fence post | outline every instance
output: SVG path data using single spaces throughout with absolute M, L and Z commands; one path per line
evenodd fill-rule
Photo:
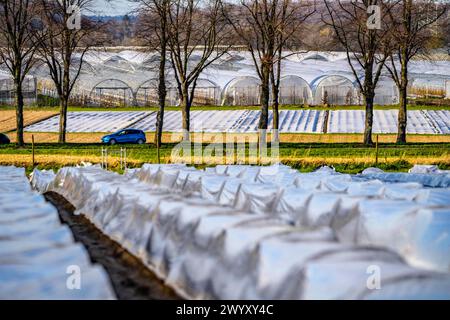
M 379 135 L 377 133 L 376 138 L 376 156 L 375 163 L 377 167 L 378 164 L 379 149 L 378 147 L 379 139 Z
M 160 161 L 160 150 L 159 141 L 156 142 L 157 150 L 157 158 L 158 164 L 162 163 Z
M 34 169 L 35 163 L 35 153 L 34 138 L 34 133 L 32 136 L 32 165 Z
M 123 149 L 121 146 L 120 151 L 120 168 L 122 171 L 123 167 Z

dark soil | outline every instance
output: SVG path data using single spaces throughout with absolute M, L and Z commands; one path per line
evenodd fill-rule
M 168 287 L 151 271 L 137 258 L 131 254 L 117 243 L 106 236 L 90 222 L 87 218 L 82 215 L 74 215 L 73 213 L 75 208 L 62 196 L 54 192 L 48 192 L 43 196 L 57 208 L 61 221 L 69 226 L 74 236 L 75 240 L 82 243 L 86 248 L 92 261 L 103 266 L 109 276 L 117 298 L 119 299 L 132 300 L 148 299 L 153 300 L 177 300 L 181 298 L 172 290 Z

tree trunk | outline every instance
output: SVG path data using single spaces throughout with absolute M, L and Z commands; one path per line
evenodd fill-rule
M 273 112 L 273 119 L 272 138 L 272 142 L 279 142 L 279 89 L 276 85 L 272 85 L 272 92 L 273 98 L 272 96 L 273 102 L 272 108 Z
M 23 115 L 24 100 L 23 95 L 22 88 L 22 84 L 20 81 L 16 81 L 15 85 L 16 87 L 16 125 L 17 129 L 16 134 L 16 140 L 17 146 L 21 147 L 24 146 L 23 127 L 24 120 Z
M 184 141 L 190 141 L 190 104 L 189 93 L 189 89 L 187 85 L 183 85 L 182 90 L 182 99 L 181 104 L 182 118 L 183 140 Z
M 67 96 L 64 95 L 60 96 L 60 111 L 59 130 L 59 134 L 58 143 L 65 143 L 66 141 L 67 118 L 68 98 Z
M 158 95 L 159 109 L 157 113 L 156 124 L 156 130 L 155 143 L 158 149 L 161 147 L 163 126 L 164 114 L 166 95 L 165 75 L 166 53 L 166 44 L 162 42 L 161 51 L 160 53 L 161 55 L 160 59 L 159 72 Z
M 408 82 L 407 67 L 405 62 L 402 62 L 401 77 L 399 90 L 400 98 L 400 103 L 398 117 L 398 132 L 396 142 L 399 144 L 406 144 L 407 115 L 407 92 Z
M 259 138 L 260 150 L 266 147 L 266 135 L 268 124 L 268 115 L 270 95 L 270 87 L 269 83 L 270 75 L 270 71 L 268 66 L 263 66 L 262 69 L 263 76 L 262 78 L 260 98 L 261 102 L 261 114 L 258 127 L 259 131 Z
M 374 144 L 373 143 L 372 137 L 373 119 L 373 114 L 374 96 L 373 92 L 370 92 L 365 95 L 365 121 L 364 140 L 364 144 L 369 146 Z
M 59 94 L 60 102 L 60 112 L 59 133 L 59 137 L 58 142 L 62 144 L 66 142 L 67 116 L 67 110 L 69 101 L 70 93 L 70 72 L 71 60 L 72 60 L 70 44 L 71 38 L 71 31 L 65 27 L 64 32 L 64 47 L 63 51 L 64 55 L 63 68 L 63 77 L 61 85 Z

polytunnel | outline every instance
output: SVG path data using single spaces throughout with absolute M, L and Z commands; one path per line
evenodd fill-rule
M 218 85 L 207 79 L 198 79 L 196 85 L 193 102 L 193 105 L 217 105 L 220 95 L 220 89 Z M 158 105 L 158 79 L 154 78 L 143 83 L 136 89 L 136 101 L 138 105 Z M 176 81 L 172 78 L 166 85 L 167 94 L 166 103 L 173 106 L 179 104 L 179 97 L 177 87 L 173 85 Z
M 396 84 L 390 77 L 386 76 L 382 76 L 377 83 L 375 90 L 374 105 L 393 105 L 399 103 L 399 91 Z M 357 99 L 359 99 L 358 104 L 364 104 L 364 98 L 358 89 L 359 94 Z M 354 87 L 359 88 L 357 83 L 355 80 Z M 362 84 L 365 78 L 360 78 Z
M 291 75 L 283 77 L 280 81 L 280 87 L 279 100 L 280 104 L 289 105 L 296 105 L 311 104 L 313 99 L 311 89 L 308 83 L 302 77 Z
M 196 83 L 194 98 L 193 103 L 195 105 L 216 105 L 219 103 L 220 95 L 220 87 L 216 84 L 210 80 L 206 79 L 198 79 Z
M 313 91 L 314 99 L 314 104 L 317 105 L 327 104 L 332 105 L 354 105 L 358 103 L 358 100 L 355 88 L 351 80 L 343 76 L 337 75 L 324 75 L 317 78 L 312 82 L 311 87 Z
M 101 81 L 94 85 L 89 95 L 90 103 L 94 105 L 109 106 L 126 106 L 135 105 L 135 98 L 134 93 L 132 89 L 128 84 L 121 80 L 117 79 L 106 79 Z
M 312 60 L 328 62 L 330 60 L 324 56 L 320 54 L 316 53 L 310 55 L 305 57 L 302 61 Z
M 375 92 L 374 104 L 379 105 L 393 105 L 399 103 L 399 91 L 394 81 L 388 77 L 382 77 L 378 82 L 376 87 Z
M 121 72 L 131 72 L 135 71 L 135 66 L 131 62 L 124 58 L 118 55 L 115 55 L 111 57 L 102 62 L 101 66 Z
M 245 105 L 258 105 L 260 102 L 260 80 L 254 77 L 250 76 L 243 76 L 235 78 L 226 84 L 223 90 L 222 97 L 222 105 L 230 105 L 234 106 Z
M 80 68 L 80 73 L 85 74 L 94 75 L 98 72 L 97 71 L 94 66 L 90 63 L 86 61 L 82 61 L 81 70 Z M 78 72 L 79 66 L 79 65 L 81 62 L 80 58 L 74 58 L 73 63 L 72 61 L 71 71 L 74 72 Z
M 160 55 L 158 54 L 153 54 L 151 55 L 150 55 L 140 63 L 138 68 L 141 70 L 144 70 L 153 71 L 157 70 L 160 59 Z
M 158 105 L 158 79 L 154 78 L 144 82 L 137 88 L 136 93 L 136 101 L 137 105 L 142 106 Z M 166 84 L 166 92 L 167 90 L 166 99 L 166 104 L 173 106 L 179 103 L 178 93 L 176 87 L 171 84 L 175 81 L 171 81 Z
M 414 97 L 436 97 L 441 98 L 446 96 L 446 83 L 449 79 L 435 75 L 430 76 L 424 75 L 413 75 L 409 82 L 408 95 Z
M 0 103 L 3 104 L 10 105 L 15 103 L 16 96 L 16 91 L 14 81 L 8 73 L 4 72 L 0 72 Z M 37 95 L 37 91 L 36 78 L 30 76 L 26 76 L 23 82 L 22 87 L 22 91 L 24 99 L 24 104 L 31 104 L 35 102 Z

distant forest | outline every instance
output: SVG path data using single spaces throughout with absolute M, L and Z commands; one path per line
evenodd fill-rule
M 100 21 L 106 25 L 103 32 L 105 46 L 140 46 L 146 44 L 142 37 L 139 36 L 138 24 L 139 20 L 135 15 L 123 15 L 119 16 L 113 16 L 89 17 L 89 19 L 93 19 Z M 322 22 L 319 14 L 316 14 L 316 17 L 312 17 L 305 27 L 309 30 L 298 43 L 291 43 L 291 46 L 306 50 L 325 51 L 340 51 L 344 49 L 337 40 L 335 34 L 331 28 Z M 436 30 L 436 37 L 430 49 L 445 48 L 450 53 L 450 23 L 442 23 L 435 26 Z M 229 37 L 237 42 L 231 45 L 243 45 L 239 41 L 239 36 Z

